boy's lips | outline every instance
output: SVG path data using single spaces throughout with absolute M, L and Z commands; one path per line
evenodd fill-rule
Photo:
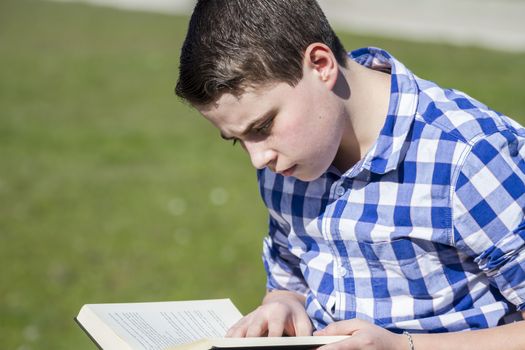
M 278 173 L 284 176 L 291 176 L 293 173 L 296 167 L 296 165 L 293 165 L 293 166 L 282 171 L 279 171 Z

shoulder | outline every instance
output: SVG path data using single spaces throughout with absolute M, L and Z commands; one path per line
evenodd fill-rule
M 522 223 L 525 204 L 525 134 L 522 127 L 508 126 L 499 126 L 496 131 L 480 133 L 472 142 L 461 163 L 453 186 L 454 194 L 452 202 L 454 229 L 454 241 L 461 246 L 465 245 L 471 250 L 479 253 L 512 232 Z
M 418 78 L 417 82 L 420 91 L 417 112 L 417 118 L 430 129 L 433 129 L 448 138 L 464 144 L 469 148 L 481 140 L 491 135 L 508 131 L 517 135 L 525 136 L 525 131 L 520 124 L 508 117 L 492 109 L 465 93 L 458 90 L 442 88 L 432 82 Z

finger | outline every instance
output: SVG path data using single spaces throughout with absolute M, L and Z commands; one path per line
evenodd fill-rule
M 322 336 L 323 335 L 329 336 L 332 335 L 350 335 L 352 334 L 364 326 L 368 324 L 368 322 L 357 319 L 351 319 L 353 320 L 348 320 L 336 322 L 330 324 L 320 332 Z
M 245 337 L 247 328 L 246 326 L 239 326 L 237 327 L 233 327 L 229 329 L 226 335 L 226 337 L 239 338 Z
M 268 337 L 279 337 L 283 336 L 284 332 L 284 322 L 279 322 L 275 320 L 271 320 L 268 324 Z
M 295 333 L 296 336 L 311 336 L 313 331 L 313 327 L 311 322 L 309 318 L 305 313 L 304 315 L 300 315 L 298 316 L 296 321 L 294 321 Z
M 345 344 L 338 344 L 341 342 L 336 342 L 338 343 L 334 343 L 326 345 L 325 345 L 317 349 L 318 350 L 361 350 L 363 349 L 354 345 L 356 344 L 349 344 L 343 343 Z
M 226 337 L 245 337 L 246 335 L 247 326 L 249 323 L 250 318 L 251 320 L 251 314 L 248 314 L 248 315 L 244 317 L 232 326 L 230 328 L 226 333 Z
M 325 334 L 325 333 L 324 329 L 320 329 L 322 330 L 317 330 L 313 332 L 313 336 L 324 336 Z
M 266 335 L 268 330 L 268 324 L 266 319 L 262 318 L 253 318 L 247 328 L 246 335 L 244 336 L 249 337 L 260 337 Z
M 318 350 L 361 350 L 362 346 L 360 345 L 351 338 L 349 338 L 344 340 L 325 345 L 317 349 Z

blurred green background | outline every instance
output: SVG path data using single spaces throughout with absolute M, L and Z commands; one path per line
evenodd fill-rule
M 244 314 L 257 306 L 264 292 L 265 279 L 260 256 L 262 238 L 266 231 L 266 214 L 259 198 L 255 175 L 246 155 L 218 137 L 218 132 L 174 96 L 173 89 L 177 76 L 178 54 L 187 23 L 184 17 L 120 11 L 83 5 L 21 0 L 0 0 L 0 349 L 95 349 L 93 345 L 72 320 L 83 303 L 176 300 L 231 297 Z M 404 41 L 340 34 L 348 50 L 364 46 L 378 46 L 389 50 L 418 74 L 446 86 L 461 89 L 502 112 L 525 122 L 525 102 L 523 84 L 525 73 L 525 55 L 454 46 L 417 44 Z

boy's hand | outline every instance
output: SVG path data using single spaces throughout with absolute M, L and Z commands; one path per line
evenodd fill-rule
M 285 335 L 292 336 L 311 336 L 313 330 L 311 322 L 304 308 L 304 297 L 293 292 L 287 291 L 272 291 L 267 294 L 263 301 L 262 305 L 255 310 L 244 317 L 227 331 L 227 337 L 257 337 L 262 336 L 277 337 Z
M 351 335 L 348 339 L 321 347 L 317 350 L 349 350 L 353 349 L 366 350 L 404 350 L 409 349 L 408 339 L 403 334 L 396 334 L 366 321 L 357 319 L 341 321 L 332 323 L 322 330 L 314 333 L 315 336 Z

